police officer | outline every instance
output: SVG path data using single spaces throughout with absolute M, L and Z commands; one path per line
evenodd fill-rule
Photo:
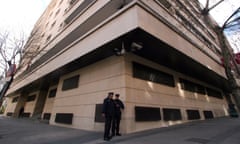
M 121 136 L 120 132 L 119 134 L 119 129 L 121 117 L 121 111 L 124 110 L 124 106 L 123 102 L 119 99 L 120 95 L 118 93 L 117 95 L 116 93 L 114 102 L 115 106 L 115 115 L 114 120 L 115 130 L 117 131 L 113 132 L 113 135 Z
M 104 140 L 109 141 L 111 139 L 110 132 L 111 126 L 113 131 L 114 128 L 115 130 L 115 127 L 113 121 L 115 113 L 115 107 L 113 97 L 114 93 L 113 92 L 109 92 L 107 98 L 104 99 L 103 103 L 102 116 L 105 117 L 105 123 L 104 136 Z

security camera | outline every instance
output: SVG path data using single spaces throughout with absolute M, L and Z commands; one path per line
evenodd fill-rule
M 126 52 L 124 48 L 114 48 L 114 52 L 117 56 L 121 56 L 125 54 L 125 52 Z
M 142 43 L 140 43 L 132 42 L 131 47 L 133 52 L 134 51 L 139 50 L 143 48 Z

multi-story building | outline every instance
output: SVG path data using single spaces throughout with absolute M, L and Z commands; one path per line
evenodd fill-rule
M 49 120 L 50 124 L 89 130 L 102 131 L 104 126 L 101 111 L 102 103 L 108 92 L 118 93 L 126 108 L 123 112 L 121 124 L 121 130 L 126 133 L 198 120 L 227 116 L 228 100 L 224 92 L 228 92 L 227 79 L 220 60 L 221 54 L 218 38 L 212 27 L 202 18 L 200 3 L 196 0 L 116 0 L 53 0 L 37 22 L 28 41 L 21 65 L 7 94 L 8 104 L 5 115 L 18 117 L 20 110 L 25 117 L 39 117 Z M 212 25 L 217 25 L 212 20 Z

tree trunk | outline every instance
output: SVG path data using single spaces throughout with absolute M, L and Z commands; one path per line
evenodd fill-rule
M 3 87 L 0 93 L 0 100 L 2 100 L 10 86 L 13 80 L 13 76 L 11 76 L 10 81 L 6 82 Z
M 228 46 L 227 47 L 227 42 L 222 29 L 221 28 L 217 28 L 216 30 L 220 44 L 220 45 L 222 52 L 224 62 L 225 72 L 228 79 L 228 83 L 230 87 L 232 95 L 235 101 L 236 107 L 237 105 L 238 110 L 240 110 L 240 88 L 237 83 L 233 73 L 232 70 L 232 64 L 234 60 L 232 57 L 232 54 Z M 238 72 L 237 66 L 236 69 Z
M 232 90 L 232 94 L 234 99 L 236 103 L 236 105 L 239 111 L 240 111 L 240 94 L 239 96 L 240 92 L 240 88 L 238 86 L 237 88 L 235 88 Z

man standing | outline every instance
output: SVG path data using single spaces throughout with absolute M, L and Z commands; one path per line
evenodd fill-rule
M 120 95 L 118 93 L 117 95 L 116 93 L 114 102 L 115 106 L 115 115 L 114 122 L 115 120 L 114 124 L 115 122 L 114 126 L 115 124 L 115 130 L 117 131 L 115 131 L 117 136 L 121 136 L 120 132 L 119 134 L 119 129 L 121 117 L 121 110 L 124 110 L 124 106 L 123 102 L 119 99 Z M 114 135 L 115 135 L 114 131 L 113 134 Z
M 108 95 L 108 97 L 104 99 L 102 112 L 102 116 L 105 117 L 105 123 L 104 136 L 104 140 L 109 141 L 111 139 L 110 134 L 110 130 L 112 126 L 112 129 L 115 129 L 113 121 L 115 113 L 115 107 L 113 97 L 113 92 L 109 92 Z

